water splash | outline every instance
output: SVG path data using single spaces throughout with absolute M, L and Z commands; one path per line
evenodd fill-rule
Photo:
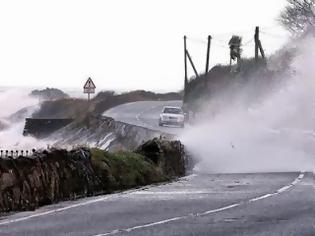
M 0 149 L 13 150 L 23 150 L 37 148 L 42 148 L 46 147 L 46 144 L 32 137 L 27 137 L 23 136 L 24 123 L 24 119 L 29 116 L 39 108 L 38 99 L 33 98 L 28 96 L 29 92 L 28 90 L 18 89 L 10 89 L 0 93 L 0 119 L 5 125 L 3 130 L 0 130 Z M 22 111 L 23 108 L 29 108 Z
M 283 83 L 262 96 L 257 103 L 251 104 L 241 99 L 234 101 L 227 101 L 219 97 L 213 98 L 220 101 L 220 108 L 214 116 L 207 116 L 206 119 L 200 120 L 198 125 L 186 130 L 182 136 L 181 140 L 198 161 L 196 170 L 209 173 L 218 172 L 260 172 L 283 171 L 315 171 L 315 68 L 313 64 L 315 57 L 314 39 L 306 39 L 298 46 L 298 53 L 290 67 L 295 71 L 295 75 L 283 79 Z M 243 98 L 244 93 L 248 93 L 256 89 L 253 85 L 236 92 Z M 204 114 L 212 114 L 206 110 L 212 108 L 208 104 L 204 104 Z

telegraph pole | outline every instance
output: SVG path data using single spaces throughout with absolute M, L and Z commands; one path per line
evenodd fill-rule
M 255 29 L 254 42 L 255 40 L 255 60 L 257 64 L 258 62 L 258 58 L 259 60 L 258 56 L 259 58 L 258 52 L 259 54 L 258 50 L 259 46 L 259 29 L 258 25 Z
M 198 73 L 193 62 L 191 57 L 188 51 L 186 51 L 187 56 L 193 69 L 196 76 L 197 77 L 199 77 Z
M 210 52 L 211 40 L 212 38 L 209 34 L 208 38 L 207 53 L 206 63 L 206 67 L 205 74 L 207 74 L 209 70 L 209 62 Z
M 187 73 L 187 43 L 186 45 L 187 38 L 185 34 L 184 39 L 184 61 L 185 73 L 184 88 L 184 100 L 185 100 L 187 93 L 186 95 L 187 91 L 188 82 Z
M 258 25 L 257 27 L 256 25 L 254 38 L 255 42 L 255 60 L 257 64 L 259 60 L 259 51 L 263 59 L 264 63 L 266 63 L 265 58 L 265 54 L 263 49 L 262 44 L 260 40 L 259 35 L 260 31 Z

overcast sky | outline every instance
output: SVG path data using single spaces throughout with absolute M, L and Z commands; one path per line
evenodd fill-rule
M 227 43 L 232 34 L 243 35 L 244 51 L 245 56 L 253 56 L 254 51 L 253 38 L 255 25 L 261 26 L 262 33 L 261 37 L 264 48 L 269 55 L 283 44 L 287 37 L 287 33 L 277 24 L 276 19 L 287 1 L 283 0 L 142 0 L 10 0 L 0 0 L 0 86 L 61 87 L 82 87 L 87 77 L 91 76 L 99 90 L 104 89 L 146 89 L 160 91 L 180 90 L 183 85 L 184 70 L 183 65 L 183 38 L 185 34 L 189 37 L 188 48 L 197 66 L 198 71 L 203 72 L 205 67 L 206 39 L 208 34 L 213 35 L 213 42 L 211 50 L 211 65 L 228 62 L 229 56 Z

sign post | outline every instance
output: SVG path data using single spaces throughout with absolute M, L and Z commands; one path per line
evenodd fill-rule
M 84 93 L 87 93 L 88 95 L 88 106 L 90 106 L 90 94 L 94 94 L 95 92 L 96 87 L 94 83 L 90 77 L 89 77 L 85 84 L 83 88 L 84 89 Z M 90 115 L 88 111 L 87 122 L 88 129 L 90 126 Z
M 90 94 L 94 94 L 95 92 L 96 87 L 94 83 L 90 77 L 89 77 L 85 84 L 83 88 L 84 88 L 84 93 L 87 93 L 88 95 L 88 101 L 90 101 Z

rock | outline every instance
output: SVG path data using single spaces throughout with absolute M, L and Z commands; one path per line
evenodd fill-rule
M 0 159 L 0 212 L 7 211 L 28 210 L 32 210 L 42 205 L 52 203 L 58 201 L 71 199 L 75 196 L 87 196 L 99 191 L 100 182 L 98 176 L 95 174 L 90 162 L 90 154 L 88 150 L 82 149 L 78 149 L 70 152 L 63 150 L 57 150 L 45 151 L 40 153 L 36 153 L 31 157 L 20 157 L 17 159 Z
M 182 176 L 185 174 L 185 155 L 184 146 L 178 141 L 171 141 L 155 138 L 148 141 L 143 144 L 137 148 L 135 152 L 145 156 L 157 165 L 158 165 L 161 170 L 163 174 L 171 178 Z

